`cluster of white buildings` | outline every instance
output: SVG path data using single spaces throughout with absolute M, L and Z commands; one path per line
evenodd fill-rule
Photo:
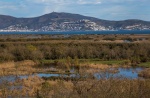
M 86 19 L 84 19 L 82 20 L 70 22 L 63 22 L 59 24 L 60 23 L 56 23 L 56 22 L 51 24 L 47 26 L 45 26 L 38 30 L 41 31 L 53 31 L 57 30 L 68 31 L 74 31 L 89 30 L 99 31 L 102 30 L 107 30 L 104 26 L 100 26 L 96 24 L 96 23 Z
M 0 29 L 0 32 L 27 32 L 32 30 L 29 30 L 27 26 L 24 27 L 19 24 L 15 25 L 12 25 L 4 29 Z
M 116 29 L 110 26 L 106 27 L 99 25 L 96 23 L 86 19 L 83 19 L 78 21 L 60 22 L 61 23 L 57 22 L 53 22 L 48 24 L 48 25 L 41 27 L 38 29 L 30 29 L 26 26 L 23 26 L 19 24 L 10 26 L 4 29 L 0 29 L 0 32 L 26 32 L 35 31 L 35 32 L 42 31 L 46 31 L 44 32 L 49 31 L 99 31 L 114 30 L 150 30 L 150 27 L 149 27 L 145 25 L 140 24 L 132 25 L 124 27 L 121 27 Z
M 128 26 L 123 29 L 128 30 L 137 30 L 135 29 L 142 30 L 149 30 L 150 28 L 150 27 L 145 25 L 139 24 L 134 25 Z

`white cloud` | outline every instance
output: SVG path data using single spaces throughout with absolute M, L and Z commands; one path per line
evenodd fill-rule
M 42 4 L 40 3 L 45 4 L 57 4 L 61 5 L 74 4 L 100 4 L 101 2 L 101 0 L 34 0 L 30 1 L 32 0 L 26 0 L 29 2 L 38 3 Z
M 69 0 L 34 0 L 30 1 L 32 0 L 27 0 L 28 2 L 35 3 L 48 5 L 53 4 L 65 5 L 66 4 L 71 4 L 75 1 Z
M 78 7 L 84 5 L 96 5 L 101 3 L 100 0 L 31 0 L 33 1 L 29 0 L 26 0 L 26 2 L 31 4 L 33 5 L 37 5 L 38 7 L 38 5 L 43 8 L 43 12 L 40 14 L 44 14 L 49 13 L 54 11 L 57 12 L 66 12 L 70 10 L 71 7 L 72 9 L 72 6 L 76 6 Z
M 0 0 L 0 8 L 3 9 L 11 9 L 16 10 L 18 8 L 16 6 L 11 3 L 5 2 L 1 2 Z
M 99 0 L 78 0 L 77 3 L 80 4 L 101 4 L 101 1 Z
M 135 3 L 142 2 L 140 3 L 145 2 L 150 2 L 149 0 L 99 0 L 103 3 L 112 3 L 110 4 L 117 3 Z
M 93 16 L 98 18 L 114 20 L 115 19 L 117 20 L 131 18 L 135 18 L 137 17 L 149 20 L 150 14 L 149 15 L 150 5 L 149 7 L 150 0 L 0 0 L 0 14 L 5 14 L 20 17 L 24 17 L 37 16 L 41 15 L 55 11 L 56 12 L 67 12 L 81 14 L 89 16 Z

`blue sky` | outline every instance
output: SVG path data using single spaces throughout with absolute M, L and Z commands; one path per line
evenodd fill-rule
M 38 16 L 49 13 L 54 12 L 52 11 L 59 12 L 65 12 L 81 14 L 83 15 L 95 17 L 102 19 L 111 20 L 117 20 L 134 19 L 138 19 L 150 21 L 150 0 L 0 0 L 0 14 L 7 15 L 9 15 L 17 17 L 33 17 Z

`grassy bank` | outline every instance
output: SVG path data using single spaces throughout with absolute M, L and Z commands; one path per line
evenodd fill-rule
M 146 62 L 138 64 L 138 66 L 143 67 L 145 67 L 150 68 L 150 62 Z
M 129 62 L 128 60 L 109 60 L 105 61 L 107 60 L 97 59 L 78 59 L 78 62 L 81 64 L 100 64 L 113 65 L 123 65 Z M 55 60 L 41 60 L 41 63 L 46 64 L 50 63 L 48 64 L 52 63 L 57 62 L 65 63 L 66 61 L 66 59 L 59 59 Z M 73 63 L 74 61 L 74 59 L 70 59 L 70 62 Z

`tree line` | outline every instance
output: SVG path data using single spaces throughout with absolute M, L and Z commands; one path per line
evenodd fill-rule
M 89 43 L 75 43 L 71 42 L 69 43 L 29 43 L 31 44 L 15 43 L 11 44 L 7 43 L 0 44 L 0 60 L 1 62 L 6 61 L 12 61 L 31 60 L 52 59 L 61 59 L 69 57 L 74 58 L 76 57 L 80 59 L 91 59 L 98 58 L 104 60 L 122 60 L 127 59 L 131 61 L 132 62 L 138 63 L 139 62 L 145 62 L 150 60 L 150 44 L 148 43 Z

